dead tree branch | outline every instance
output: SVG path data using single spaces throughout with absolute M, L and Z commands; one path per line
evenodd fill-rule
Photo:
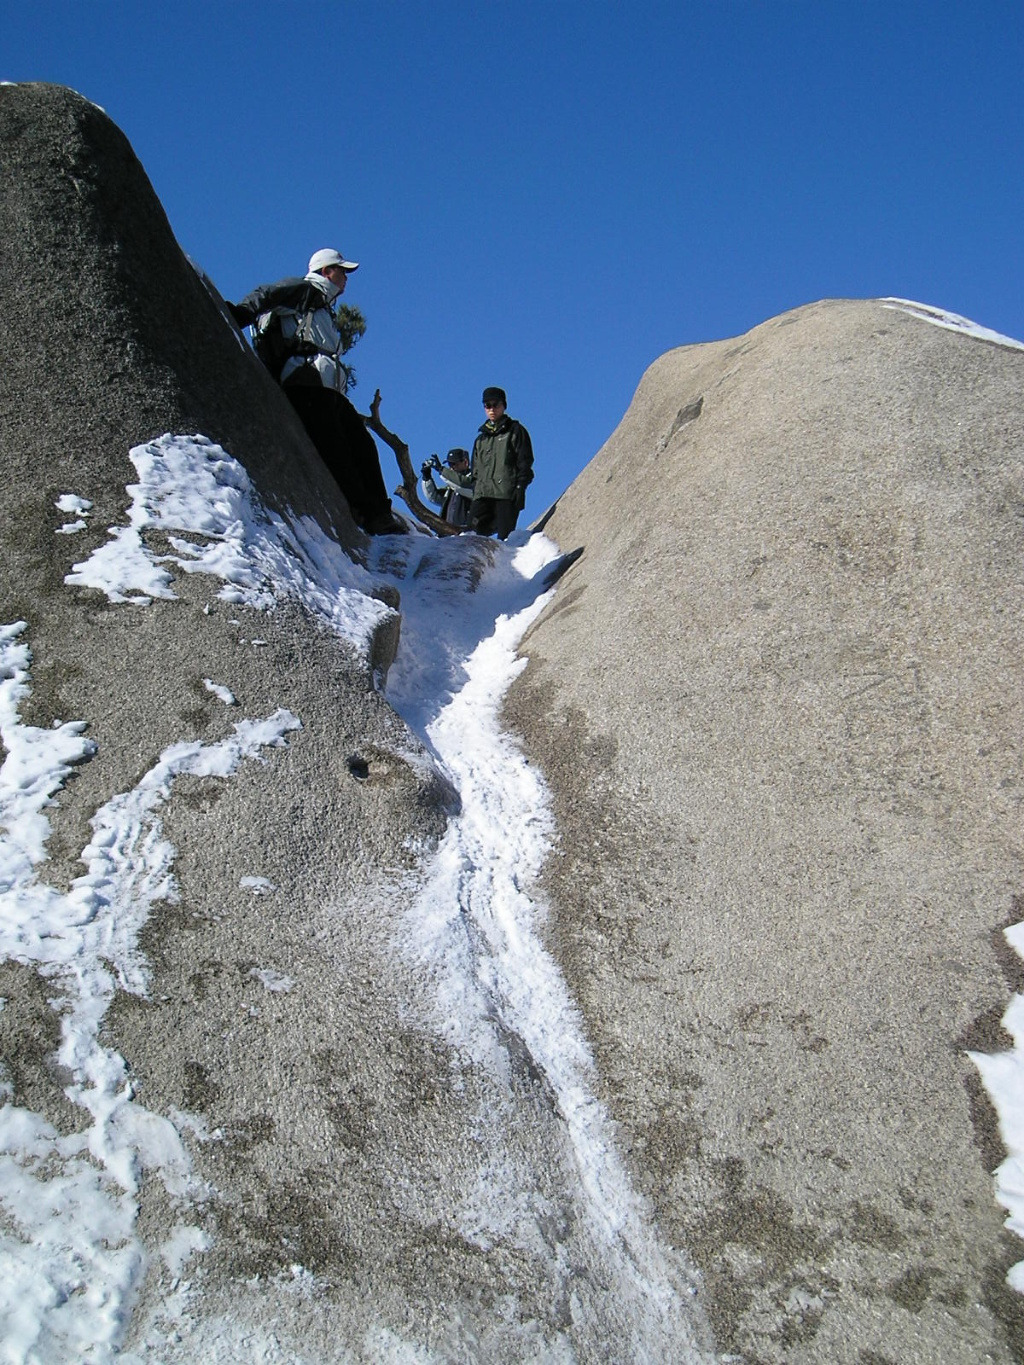
M 458 534 L 460 529 L 450 525 L 424 505 L 418 496 L 416 476 L 413 467 L 408 446 L 384 425 L 380 418 L 381 392 L 377 389 L 370 407 L 370 415 L 362 417 L 369 428 L 394 451 L 402 478 L 402 483 L 393 494 L 405 502 L 416 519 L 440 536 Z

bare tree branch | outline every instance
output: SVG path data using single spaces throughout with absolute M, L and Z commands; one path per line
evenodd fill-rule
M 381 392 L 377 389 L 370 407 L 370 414 L 362 418 L 370 429 L 395 452 L 403 483 L 394 492 L 409 508 L 417 520 L 440 536 L 458 534 L 461 528 L 451 526 L 424 505 L 418 496 L 416 476 L 412 464 L 408 446 L 384 425 L 380 418 Z

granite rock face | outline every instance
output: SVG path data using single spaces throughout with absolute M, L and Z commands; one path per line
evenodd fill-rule
M 991 1173 L 1003 1154 L 993 1113 L 966 1052 L 1007 1046 L 999 1021 L 1022 974 L 1000 931 L 1021 917 L 1024 696 L 1024 351 L 935 326 L 884 301 L 825 301 L 778 317 L 733 340 L 673 350 L 649 368 L 620 427 L 556 505 L 546 529 L 564 551 L 584 550 L 522 645 L 529 661 L 505 708 L 552 787 L 561 845 L 549 868 L 550 942 L 589 1025 L 607 1103 L 620 1126 L 634 1176 L 670 1240 L 687 1248 L 704 1274 L 719 1347 L 760 1362 L 952 1362 L 1020 1359 L 1024 1346 L 1020 1300 L 1003 1282 L 1021 1244 L 1003 1230 Z
M 534 628 L 506 712 L 552 789 L 560 841 L 546 873 L 548 940 L 584 1017 L 623 1154 L 662 1236 L 623 1242 L 611 1212 L 581 1199 L 581 1164 L 548 1079 L 499 1016 L 493 1063 L 476 1063 L 437 1027 L 430 969 L 401 951 L 404 914 L 459 800 L 374 683 L 396 650 L 399 610 L 383 611 L 362 645 L 346 641 L 287 593 L 269 610 L 217 597 L 217 581 L 186 569 L 173 537 L 147 525 L 140 543 L 167 567 L 174 598 L 125 603 L 67 578 L 131 514 L 132 448 L 172 435 L 200 435 L 240 461 L 266 514 L 320 528 L 321 569 L 366 563 L 367 546 L 287 403 L 222 314 L 215 291 L 185 259 L 129 143 L 98 108 L 59 86 L 0 86 L 0 646 L 16 621 L 32 658 L 19 722 L 38 736 L 80 720 L 93 747 L 44 809 L 50 832 L 37 875 L 58 899 L 79 878 L 98 814 L 144 786 L 170 752 L 227 745 L 238 720 L 291 712 L 298 723 L 227 777 L 194 766 L 166 784 L 158 831 L 173 855 L 173 895 L 152 895 L 139 943 L 98 1018 L 94 1056 L 124 1067 L 126 1087 L 104 1120 L 89 1109 L 88 1086 L 63 1063 L 76 985 L 43 945 L 0 960 L 0 1101 L 50 1125 L 48 1179 L 88 1133 L 97 1172 L 119 1125 L 176 1136 L 185 1160 L 121 1171 L 138 1261 L 111 1313 L 132 1360 L 673 1361 L 707 1359 L 711 1349 L 687 1269 L 697 1263 L 720 1351 L 750 1362 L 1011 1361 L 1022 1354 L 1019 1302 L 1002 1281 L 1020 1246 L 1003 1231 L 991 1179 L 1000 1139 L 966 1050 L 1005 1047 L 999 1020 L 1021 972 L 998 931 L 1020 913 L 1023 353 L 937 328 L 882 303 L 822 303 L 773 320 L 741 339 L 673 352 L 651 367 L 618 431 L 561 500 L 546 527 L 564 551 L 583 550 Z M 63 535 L 68 493 L 92 503 L 83 528 Z M 393 583 L 366 587 L 398 609 Z

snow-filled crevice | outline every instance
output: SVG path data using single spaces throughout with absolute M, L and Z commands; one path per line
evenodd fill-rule
M 528 1071 L 547 1098 L 568 1138 L 577 1187 L 567 1192 L 599 1277 L 615 1296 L 627 1332 L 621 1343 L 622 1359 L 697 1359 L 693 1281 L 683 1261 L 663 1248 L 617 1154 L 609 1119 L 596 1097 L 595 1069 L 582 1021 L 558 967 L 542 942 L 545 907 L 535 887 L 554 834 L 551 803 L 542 777 L 499 723 L 503 695 L 526 663 L 516 655 L 519 640 L 546 604 L 558 548 L 543 537 L 518 534 L 504 545 L 461 539 L 421 546 L 388 547 L 377 560 L 402 583 L 403 639 L 390 675 L 386 694 L 430 746 L 461 797 L 461 807 L 438 851 L 428 882 L 401 925 L 401 947 L 433 980 L 433 1026 L 455 1050 L 500 1077 L 511 1069 Z M 507 1221 L 502 1195 L 496 1193 L 489 1212 L 495 1237 Z M 478 1226 L 489 1217 L 478 1201 L 473 1212 Z

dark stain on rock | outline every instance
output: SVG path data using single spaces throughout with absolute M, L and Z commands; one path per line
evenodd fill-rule
M 900 1187 L 898 1193 L 901 1204 L 909 1212 L 918 1212 L 928 1215 L 932 1213 L 934 1209 L 933 1201 L 925 1197 L 918 1195 L 916 1191 L 905 1187 Z
M 210 812 L 225 793 L 224 780 L 211 778 L 196 779 L 190 782 L 184 776 L 177 779 L 174 794 L 175 799 L 188 808 L 203 814 Z M 181 719 L 186 720 L 185 714 L 181 712 Z
M 560 592 L 552 605 L 545 610 L 545 618 L 549 619 L 560 614 L 572 614 L 579 600 L 584 594 L 586 590 L 585 585 L 578 585 L 567 591 Z
M 210 1106 L 218 1098 L 220 1088 L 211 1078 L 208 1068 L 193 1059 L 184 1062 L 183 1107 L 187 1112 L 198 1113 L 206 1112 Z
M 966 1050 L 992 1054 L 1013 1049 L 1013 1039 L 1003 1026 L 1002 1020 L 1006 1009 L 1006 1003 L 999 1003 L 980 1014 L 971 1022 L 956 1041 L 956 1051 Z
M 273 1120 L 268 1114 L 255 1114 L 247 1118 L 238 1120 L 224 1126 L 225 1151 L 235 1158 L 249 1152 L 259 1144 L 272 1141 L 275 1133 L 275 1125 Z
M 668 1112 L 661 1115 L 646 1127 L 642 1136 L 644 1163 L 657 1171 L 661 1179 L 668 1179 L 688 1161 L 699 1157 L 701 1153 L 702 1127 L 695 1119 L 684 1114 Z
M 70 1072 L 59 1063 L 56 1055 L 61 1039 L 61 1018 L 48 1001 L 54 986 L 32 968 L 12 961 L 0 962 L 0 997 L 4 1002 L 0 1012 L 0 1079 L 6 1080 L 12 1089 L 9 1099 L 16 1105 L 40 1113 L 64 1134 L 83 1128 L 88 1121 L 87 1113 L 66 1098 L 64 1088 L 72 1078 Z
M 1024 994 L 1024 960 L 1008 942 L 1004 931 L 1024 920 L 1024 896 L 1019 895 L 1012 898 L 1010 914 L 998 928 L 992 932 L 990 940 L 995 956 L 1004 976 L 1010 994 Z
M 820 1235 L 808 1224 L 796 1224 L 792 1210 L 777 1193 L 762 1186 L 745 1191 L 745 1165 L 738 1157 L 713 1163 L 724 1188 L 716 1207 L 698 1223 L 699 1240 L 721 1247 L 730 1243 L 754 1250 L 761 1256 L 770 1277 L 776 1276 L 801 1260 L 813 1258 L 823 1250 Z
M 679 410 L 668 432 L 659 445 L 659 453 L 667 447 L 680 429 L 696 420 L 701 416 L 704 400 L 702 395 Z
M 891 1299 L 901 1307 L 915 1314 L 919 1313 L 926 1305 L 931 1295 L 931 1286 L 939 1276 L 939 1272 L 933 1268 L 925 1266 L 916 1266 L 910 1268 L 886 1286 L 886 1292 Z
M 811 1306 L 802 1310 L 796 1315 L 788 1315 L 783 1322 L 779 1336 L 782 1345 L 788 1347 L 802 1345 L 814 1338 L 820 1326 L 824 1312 L 823 1307 Z
M 798 1039 L 798 1045 L 802 1051 L 818 1054 L 830 1046 L 829 1040 L 814 1029 L 811 1015 L 805 1009 L 795 1013 L 782 1015 L 783 1020 Z
M 983 1166 L 991 1176 L 1006 1157 L 1007 1152 L 1000 1133 L 997 1113 L 978 1072 L 972 1065 L 964 1076 L 964 1084 L 967 1096 L 974 1141 L 980 1153 Z
M 326 1185 L 322 1173 L 299 1173 L 302 1183 L 278 1184 L 268 1191 L 262 1212 L 249 1207 L 241 1215 L 222 1207 L 219 1213 L 220 1220 L 231 1226 L 231 1241 L 237 1241 L 242 1250 L 234 1266 L 239 1274 L 271 1276 L 298 1263 L 330 1283 L 349 1278 L 358 1268 L 360 1258 L 357 1250 L 345 1236 L 333 1209 L 326 1205 L 321 1196 Z
M 1007 1283 L 1006 1277 L 1010 1267 L 1021 1259 L 1020 1241 L 1012 1234 L 1005 1230 L 1001 1235 L 1001 1254 L 986 1265 L 982 1275 L 982 1293 L 985 1304 L 1000 1324 L 1005 1334 L 1008 1345 L 1017 1360 L 1024 1361 L 1024 1297 Z
M 895 1220 L 886 1212 L 860 1200 L 854 1200 L 850 1206 L 845 1231 L 850 1240 L 856 1244 L 891 1251 L 899 1250 L 905 1243 L 905 1237 Z

